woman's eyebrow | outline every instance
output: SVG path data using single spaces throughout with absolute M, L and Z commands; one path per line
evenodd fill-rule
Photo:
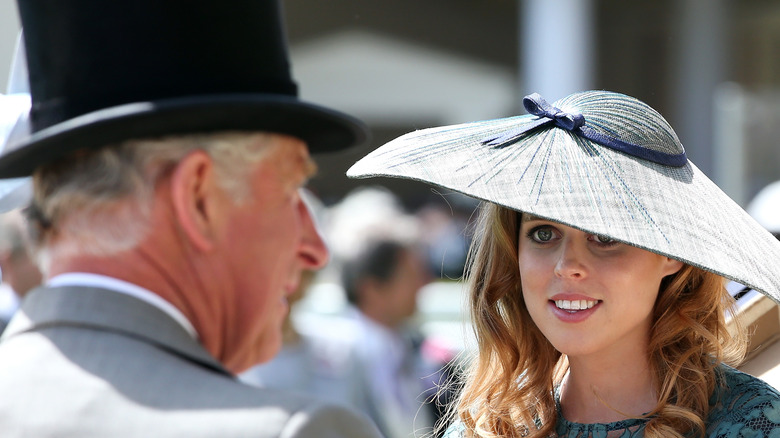
M 521 216 L 521 222 L 527 222 L 538 221 L 543 220 L 543 219 L 528 213 L 522 213 Z

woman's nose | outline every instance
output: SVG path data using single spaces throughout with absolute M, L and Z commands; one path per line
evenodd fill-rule
M 561 243 L 555 269 L 555 274 L 560 277 L 565 278 L 582 278 L 587 274 L 587 270 L 584 259 L 584 252 L 587 251 L 583 244 L 571 238 L 565 238 Z

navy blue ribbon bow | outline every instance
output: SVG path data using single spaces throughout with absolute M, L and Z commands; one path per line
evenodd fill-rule
M 670 154 L 646 148 L 599 132 L 585 125 L 585 117 L 580 113 L 567 113 L 550 104 L 536 92 L 523 98 L 523 104 L 527 112 L 539 118 L 521 128 L 512 130 L 503 134 L 486 139 L 481 143 L 498 148 L 505 147 L 519 141 L 523 135 L 537 128 L 547 125 L 553 125 L 601 145 L 633 156 L 660 164 L 675 167 L 683 167 L 687 162 L 687 157 L 685 153 L 675 154 Z

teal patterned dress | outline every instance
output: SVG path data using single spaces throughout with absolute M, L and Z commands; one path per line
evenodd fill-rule
M 722 378 L 710 400 L 712 408 L 706 422 L 707 426 L 706 437 L 711 438 L 780 438 L 780 392 L 763 381 L 722 364 L 720 368 Z M 558 437 L 575 438 L 605 438 L 609 437 L 632 438 L 643 438 L 647 419 L 631 419 L 610 423 L 583 424 L 570 422 L 558 415 L 556 431 Z M 464 426 L 456 422 L 445 432 L 445 438 L 458 438 L 464 436 Z

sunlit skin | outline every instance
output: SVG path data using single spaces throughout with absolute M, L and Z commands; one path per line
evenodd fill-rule
M 152 226 L 148 234 L 135 249 L 106 257 L 84 255 L 52 260 L 51 276 L 64 272 L 91 272 L 121 279 L 151 290 L 178 308 L 193 325 L 203 346 L 234 374 L 273 357 L 281 347 L 281 325 L 288 308 L 286 297 L 297 289 L 302 270 L 316 270 L 327 264 L 328 252 L 300 195 L 300 189 L 315 170 L 306 145 L 298 139 L 282 135 L 272 135 L 269 153 L 252 171 L 250 177 L 250 196 L 238 205 L 219 183 L 212 158 L 202 151 L 192 152 L 177 164 L 170 175 L 156 184 L 152 212 Z
M 663 278 L 678 271 L 683 263 L 602 236 L 591 234 L 557 223 L 522 214 L 519 235 L 518 258 L 524 301 L 534 323 L 557 350 L 567 355 L 570 363 L 570 372 L 565 383 L 561 401 L 564 414 L 569 421 L 600 422 L 625 418 L 606 406 L 599 398 L 628 414 L 642 414 L 655 403 L 647 355 L 653 308 Z M 638 394 L 650 394 L 643 401 Z

